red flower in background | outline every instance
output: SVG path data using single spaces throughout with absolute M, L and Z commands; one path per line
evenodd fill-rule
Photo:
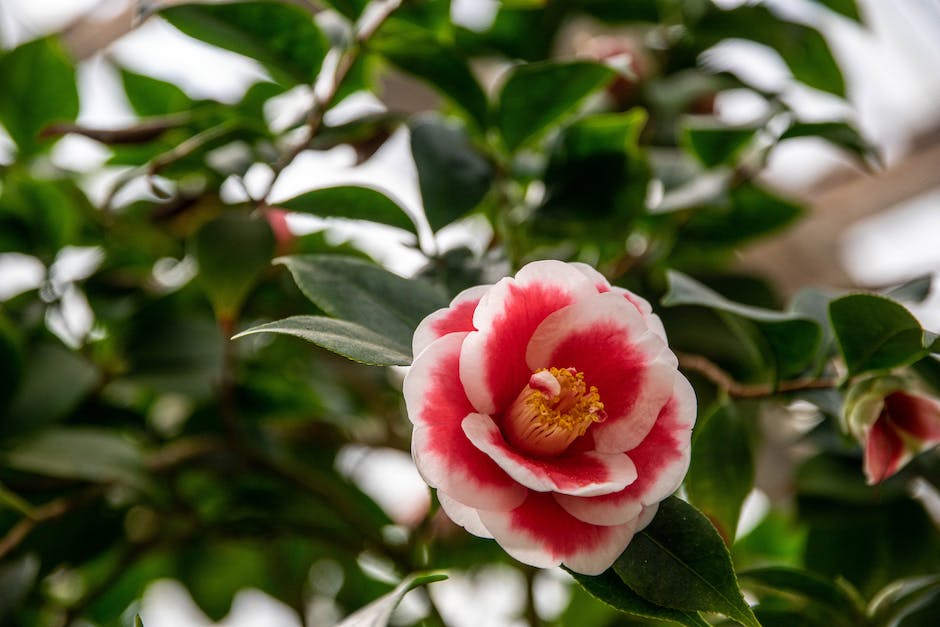
M 512 556 L 536 567 L 551 567 L 561 563 L 582 574 L 601 574 L 620 555 L 637 531 L 648 525 L 661 501 L 679 486 L 688 468 L 691 430 L 695 417 L 695 398 L 689 382 L 678 372 L 676 358 L 668 348 L 662 324 L 646 301 L 622 288 L 612 287 L 600 274 L 584 264 L 545 261 L 532 263 L 495 285 L 472 288 L 458 295 L 449 307 L 429 315 L 416 330 L 413 347 L 416 358 L 403 386 L 408 414 L 414 425 L 412 451 L 419 472 L 438 493 L 442 507 L 450 518 L 476 535 L 494 538 Z

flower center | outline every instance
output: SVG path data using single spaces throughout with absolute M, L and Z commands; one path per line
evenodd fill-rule
M 528 383 L 513 402 L 504 418 L 503 431 L 508 442 L 521 451 L 538 456 L 552 456 L 563 452 L 575 439 L 584 434 L 591 424 L 605 420 L 607 416 L 596 387 L 587 385 L 584 381 L 584 375 L 573 368 L 561 369 L 552 367 L 548 369 L 540 369 L 533 373 Z

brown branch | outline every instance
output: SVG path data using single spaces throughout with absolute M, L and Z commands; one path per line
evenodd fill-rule
M 56 138 L 66 134 L 77 134 L 107 144 L 135 144 L 149 141 L 158 137 L 168 130 L 181 126 L 189 120 L 189 114 L 179 114 L 142 120 L 138 123 L 127 127 L 113 129 L 88 127 L 70 122 L 66 123 L 54 123 L 47 126 L 40 132 L 40 138 Z
M 699 373 L 732 396 L 742 398 L 761 398 L 783 393 L 806 390 L 831 389 L 840 385 L 837 378 L 805 378 L 782 381 L 775 384 L 771 383 L 759 383 L 751 384 L 739 382 L 713 362 L 700 355 L 677 352 L 680 368 Z
M 17 547 L 39 524 L 59 518 L 66 514 L 90 503 L 103 493 L 105 486 L 96 485 L 76 495 L 59 498 L 34 508 L 31 516 L 22 519 L 10 529 L 0 541 L 0 560 Z

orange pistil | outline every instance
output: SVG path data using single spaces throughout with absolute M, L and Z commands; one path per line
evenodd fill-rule
M 587 385 L 584 381 L 584 375 L 573 368 L 561 369 L 553 367 L 536 371 L 510 407 L 503 420 L 503 431 L 506 438 L 516 449 L 532 455 L 545 457 L 560 454 L 576 439 L 585 434 L 591 424 L 605 420 L 607 416 L 596 387 Z

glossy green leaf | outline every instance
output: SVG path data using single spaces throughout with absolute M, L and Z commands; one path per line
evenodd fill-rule
M 693 434 L 691 463 L 685 481 L 688 500 L 710 519 L 729 546 L 733 542 L 742 505 L 752 487 L 754 478 L 754 460 L 746 421 L 733 404 L 727 404 L 720 407 L 712 415 L 698 421 Z
M 573 578 L 592 596 L 619 611 L 629 615 L 658 620 L 690 627 L 705 627 L 710 624 L 701 617 L 698 612 L 677 610 L 661 606 L 647 600 L 633 592 L 611 569 L 598 576 L 589 576 L 569 571 Z
M 231 211 L 203 225 L 193 240 L 193 252 L 199 267 L 199 276 L 205 290 L 219 318 L 231 318 L 235 314 L 263 271 L 267 268 L 275 250 L 275 238 L 266 220 L 252 217 L 245 213 Z
M 417 234 L 416 226 L 401 206 L 379 190 L 358 186 L 341 186 L 320 189 L 306 192 L 276 205 L 294 212 L 308 213 L 319 217 L 364 220 L 389 225 Z
M 286 84 L 311 84 L 316 77 L 328 48 L 328 43 L 314 22 L 312 14 L 305 9 L 280 2 L 233 2 L 213 5 L 191 4 L 171 7 L 161 11 L 161 15 L 184 33 L 205 42 L 255 59 L 262 63 L 275 79 Z
M 48 123 L 75 120 L 79 111 L 79 101 L 73 64 L 54 37 L 47 37 L 28 42 L 0 55 L 0 83 L 4 94 L 0 101 L 0 121 L 18 147 L 22 156 L 32 155 L 41 149 L 39 133 Z
M 132 72 L 122 68 L 121 75 L 125 93 L 133 109 L 141 117 L 160 116 L 188 111 L 192 107 L 193 102 L 182 89 L 172 83 L 167 82 L 148 76 Z
M 321 309 L 330 315 L 368 328 L 399 346 L 409 347 L 414 330 L 422 319 L 434 310 L 446 306 L 447 302 L 432 286 L 420 280 L 403 278 L 364 260 L 336 255 L 303 255 L 280 258 L 276 261 L 288 268 L 301 291 Z
M 118 481 L 136 484 L 142 480 L 143 458 L 140 449 L 135 443 L 112 430 L 88 427 L 59 427 L 45 430 L 19 442 L 15 446 L 0 453 L 0 464 L 8 468 L 53 477 L 107 482 Z
M 774 566 L 739 572 L 739 578 L 746 588 L 768 589 L 802 597 L 828 614 L 832 622 L 846 627 L 865 624 L 866 616 L 861 597 L 847 583 L 840 584 L 810 571 L 786 567 Z
M 463 111 L 482 129 L 487 125 L 488 107 L 486 96 L 470 69 L 466 59 L 452 45 L 444 43 L 429 31 L 402 20 L 392 18 L 387 21 L 369 44 L 369 50 L 377 52 L 402 70 L 427 82 Z
M 901 305 L 886 297 L 872 294 L 851 294 L 832 301 L 829 307 L 830 316 L 839 347 L 849 373 L 854 374 L 867 371 L 887 369 L 912 363 L 926 354 L 925 333 L 916 318 Z
M 784 378 L 797 375 L 810 364 L 819 345 L 821 334 L 820 326 L 811 319 L 796 314 L 780 312 L 735 303 L 685 275 L 675 271 L 668 271 L 669 289 L 661 301 L 666 306 L 687 305 L 697 305 L 724 312 L 754 325 L 765 344 L 759 347 L 774 367 L 778 377 Z
M 836 122 L 797 122 L 791 125 L 780 137 L 780 141 L 802 137 L 814 137 L 822 139 L 858 158 L 866 166 L 869 162 L 880 163 L 881 159 L 876 147 L 862 136 L 860 132 L 852 125 L 846 122 L 838 121 Z
M 447 579 L 446 575 L 435 573 L 409 575 L 395 589 L 345 618 L 335 627 L 385 627 L 388 623 L 394 610 L 406 594 L 416 587 Z
M 541 62 L 521 65 L 511 70 L 500 92 L 497 122 L 506 146 L 513 151 L 551 126 L 557 124 L 586 97 L 615 78 L 615 70 L 601 64 L 586 62 Z
M 688 118 L 682 129 L 681 140 L 690 152 L 705 166 L 710 168 L 727 163 L 734 163 L 736 159 L 755 136 L 758 129 L 753 127 L 732 127 L 724 126 L 714 121 L 703 121 L 692 118 Z
M 721 537 L 705 516 L 687 503 L 675 497 L 670 497 L 660 503 L 658 512 L 652 522 L 635 536 L 625 551 L 614 564 L 613 569 L 628 586 L 643 598 L 659 605 L 689 612 L 702 611 L 721 613 L 747 627 L 760 626 L 741 594 L 729 553 Z
M 392 339 L 354 322 L 319 316 L 293 316 L 288 318 L 254 327 L 234 336 L 233 340 L 256 333 L 279 333 L 298 337 L 357 362 L 373 365 L 410 365 L 412 359 L 410 346 Z
M 411 148 L 417 171 L 424 210 L 431 228 L 436 231 L 457 219 L 478 205 L 489 189 L 493 174 L 491 166 L 484 156 L 473 147 L 463 130 L 437 119 L 422 119 L 411 125 Z

